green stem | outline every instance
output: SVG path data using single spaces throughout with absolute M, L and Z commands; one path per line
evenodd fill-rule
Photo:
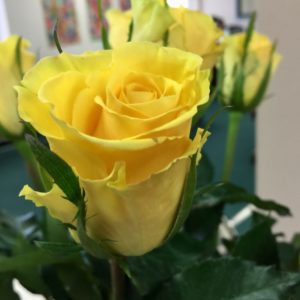
M 232 111 L 229 114 L 229 124 L 227 137 L 226 148 L 224 163 L 223 176 L 223 181 L 228 181 L 230 180 L 234 162 L 234 156 L 237 138 L 240 122 L 243 113 Z
M 21 156 L 24 160 L 26 164 L 28 171 L 32 178 L 33 183 L 35 188 L 39 188 L 39 189 L 43 188 L 43 183 L 40 175 L 39 168 L 39 167 L 35 159 L 30 147 L 26 141 L 26 140 L 21 138 L 12 141 L 17 150 Z
M 112 291 L 111 300 L 123 300 L 124 298 L 125 278 L 123 271 L 122 271 L 117 262 L 115 259 L 111 259 L 110 261 L 111 279 L 111 283 Z

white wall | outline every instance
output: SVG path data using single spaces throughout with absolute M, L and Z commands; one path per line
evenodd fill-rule
M 299 23 L 300 1 L 290 0 L 267 0 L 257 1 L 258 19 L 258 29 L 279 41 L 279 50 L 283 56 L 283 60 L 275 77 L 272 86 L 270 93 L 274 96 L 265 102 L 259 110 L 258 119 L 257 142 L 257 155 L 258 159 L 257 170 L 257 186 L 259 194 L 267 198 L 273 198 L 289 206 L 293 209 L 294 218 L 282 220 L 279 225 L 278 229 L 282 230 L 290 235 L 297 230 L 300 231 L 300 83 L 300 38 Z
M 7 21 L 6 9 L 5 5 L 4 0 L 0 0 L 0 41 L 8 37 L 9 33 L 8 20 Z

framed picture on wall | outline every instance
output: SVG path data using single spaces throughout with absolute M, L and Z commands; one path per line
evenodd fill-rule
M 239 18 L 245 18 L 250 17 L 253 12 L 255 11 L 255 0 L 237 0 L 237 14 Z
M 43 0 L 42 4 L 44 15 L 44 19 L 48 41 L 50 45 L 54 47 L 55 43 L 54 44 L 53 29 L 58 20 L 58 35 L 62 44 L 65 45 L 75 44 L 80 42 L 79 31 L 76 12 L 73 0 Z

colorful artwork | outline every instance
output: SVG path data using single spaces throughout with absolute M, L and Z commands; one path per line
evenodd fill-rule
M 90 33 L 93 39 L 99 39 L 101 36 L 101 26 L 99 18 L 99 13 L 98 9 L 97 0 L 89 0 L 87 1 L 88 3 L 89 19 L 90 23 L 89 27 L 90 29 Z M 104 13 L 110 6 L 110 0 L 103 0 L 103 7 Z
M 121 10 L 127 10 L 131 7 L 130 0 L 119 0 L 119 6 Z
M 48 39 L 50 45 L 54 45 L 53 30 L 56 23 L 58 20 L 58 27 L 57 31 L 59 38 L 60 43 L 68 45 L 68 44 L 79 43 L 80 39 L 78 31 L 77 19 L 74 5 L 73 0 L 42 0 L 44 15 Z

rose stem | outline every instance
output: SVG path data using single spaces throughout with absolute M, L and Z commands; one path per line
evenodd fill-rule
M 230 111 L 232 112 L 229 112 L 229 124 L 228 129 L 226 146 L 224 162 L 223 177 L 223 181 L 227 182 L 230 181 L 231 176 L 234 162 L 234 156 L 237 138 L 240 122 L 242 115 L 242 113 L 234 111 Z
M 125 285 L 125 279 L 123 271 L 122 271 L 117 262 L 116 259 L 112 259 L 108 262 L 110 263 L 111 279 L 112 295 L 111 300 L 123 300 Z

